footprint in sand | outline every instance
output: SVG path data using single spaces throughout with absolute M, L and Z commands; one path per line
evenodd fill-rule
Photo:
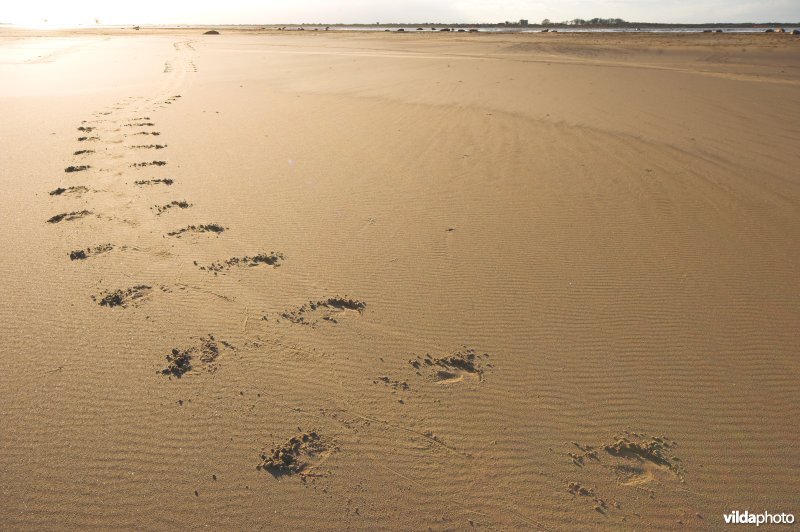
M 76 211 L 65 213 L 58 214 L 48 219 L 46 222 L 54 224 L 59 223 L 63 221 L 71 221 L 83 218 L 92 215 L 93 213 L 87 210 L 80 211 Z
M 323 322 L 336 324 L 341 317 L 349 315 L 362 315 L 367 307 L 365 302 L 345 297 L 336 296 L 317 301 L 310 301 L 297 308 L 280 313 L 280 318 L 285 319 L 295 324 L 315 326 Z
M 174 200 L 169 203 L 164 205 L 156 205 L 151 208 L 155 210 L 157 215 L 160 215 L 170 209 L 175 208 L 184 209 L 188 208 L 193 205 L 184 200 Z
M 587 474 L 610 473 L 614 482 L 623 488 L 631 487 L 650 493 L 650 497 L 655 497 L 655 492 L 645 486 L 651 483 L 677 481 L 684 482 L 684 470 L 680 459 L 672 453 L 677 443 L 663 436 L 649 437 L 644 433 L 626 432 L 612 439 L 609 443 L 596 446 L 571 442 L 578 452 L 572 451 L 567 453 L 573 464 L 578 467 Z M 606 514 L 611 508 L 590 489 L 583 487 L 576 481 L 569 485 L 573 495 L 593 497 L 596 503 L 594 510 Z M 611 505 L 617 509 L 621 508 L 619 502 L 615 502 Z
M 224 232 L 227 228 L 215 223 L 210 224 L 192 225 L 167 233 L 168 236 L 174 236 L 179 238 L 185 234 L 190 233 L 213 233 L 218 234 Z
M 97 302 L 101 306 L 112 308 L 117 307 L 125 308 L 130 305 L 137 304 L 146 298 L 151 294 L 153 287 L 148 285 L 137 285 L 132 287 L 124 289 L 119 289 L 112 291 L 105 291 L 97 296 L 91 296 L 92 300 Z
M 153 185 L 162 184 L 167 186 L 171 186 L 174 182 L 174 180 L 169 178 L 160 178 L 162 179 L 157 179 L 141 180 L 135 181 L 135 184 L 140 186 L 149 185 Z
M 70 260 L 74 261 L 77 260 L 84 260 L 92 256 L 93 256 L 109 252 L 114 249 L 114 245 L 109 243 L 110 244 L 103 244 L 85 249 L 75 250 L 69 253 Z
M 129 149 L 155 149 L 157 150 L 167 148 L 167 145 L 155 144 L 150 144 L 148 145 L 135 145 L 129 146 Z
M 473 348 L 464 347 L 463 349 L 442 357 L 433 357 L 427 353 L 424 357 L 418 356 L 408 362 L 419 374 L 428 373 L 436 384 L 449 385 L 469 381 L 478 383 L 483 381 L 485 371 L 483 361 L 489 358 L 488 353 L 478 354 Z M 485 368 L 491 368 L 492 364 L 485 364 Z
M 129 166 L 133 167 L 137 167 L 156 166 L 164 166 L 167 164 L 166 161 L 155 161 L 147 162 L 134 163 Z
M 215 262 L 207 266 L 199 266 L 195 260 L 194 264 L 201 270 L 213 272 L 217 274 L 235 267 L 254 267 L 260 265 L 272 266 L 274 268 L 279 267 L 284 259 L 284 254 L 275 251 L 268 253 L 261 253 L 253 256 L 235 257 L 222 261 Z
M 595 503 L 594 510 L 604 514 L 608 511 L 608 504 L 603 499 L 596 495 L 594 489 L 583 485 L 577 482 L 570 482 L 567 487 L 568 492 L 577 497 L 586 497 L 591 499 Z
M 182 97 L 179 95 L 177 95 L 166 99 L 162 102 L 160 102 L 160 103 L 169 105 L 173 103 L 176 99 Z
M 66 173 L 69 173 L 85 171 L 91 168 L 91 166 L 87 165 L 80 165 L 78 166 L 68 166 L 65 170 Z
M 199 338 L 197 344 L 184 348 L 173 348 L 170 354 L 166 355 L 167 367 L 158 372 L 164 375 L 180 378 L 190 371 L 202 369 L 209 372 L 217 371 L 217 360 L 222 353 L 226 351 L 231 352 L 236 351 L 236 347 L 226 341 L 217 339 L 211 334 L 207 336 Z
M 302 432 L 292 437 L 282 445 L 263 451 L 260 456 L 261 462 L 256 469 L 266 471 L 276 477 L 297 475 L 301 477 L 315 477 L 322 476 L 316 471 L 333 452 L 336 448 L 334 444 L 328 441 L 315 431 Z
M 53 190 L 49 192 L 49 195 L 54 196 L 59 196 L 65 194 L 74 194 L 80 196 L 80 195 L 89 191 L 88 187 L 82 186 L 71 186 L 66 188 L 60 187 Z
M 402 404 L 405 404 L 412 392 L 410 385 L 405 381 L 395 379 L 386 375 L 382 375 L 373 380 L 373 384 L 382 385 L 389 389 L 391 393 L 397 396 L 397 401 Z
M 680 459 L 672 454 L 672 450 L 678 445 L 674 442 L 662 436 L 650 437 L 639 433 L 627 432 L 622 435 L 618 436 L 610 443 L 604 445 L 602 449 L 607 455 L 606 461 L 617 475 L 620 483 L 627 485 L 640 485 L 656 479 L 676 479 L 683 480 L 684 472 Z

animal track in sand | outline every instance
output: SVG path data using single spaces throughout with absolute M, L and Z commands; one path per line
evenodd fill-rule
M 576 442 L 572 443 L 581 453 L 570 452 L 568 453 L 574 465 L 582 467 L 590 463 L 601 465 L 613 473 L 620 484 L 630 486 L 637 486 L 659 479 L 677 479 L 683 482 L 684 470 L 680 459 L 671 452 L 678 445 L 664 436 L 649 437 L 645 434 L 626 431 L 621 435 L 614 438 L 611 442 L 600 446 L 582 445 Z
M 129 166 L 133 167 L 137 167 L 156 166 L 163 166 L 167 164 L 166 161 L 155 161 L 147 162 L 134 163 Z
M 209 232 L 218 234 L 224 232 L 227 228 L 215 223 L 210 224 L 196 225 L 191 225 L 181 229 L 167 233 L 168 236 L 176 236 L 180 238 L 180 236 L 186 233 L 204 233 Z
M 133 135 L 147 135 L 158 136 L 162 133 L 158 132 L 151 132 L 143 131 L 141 132 L 133 133 Z
M 80 137 L 77 139 L 79 142 L 90 141 L 99 141 L 100 139 L 99 137 L 95 136 L 88 137 L 86 136 L 82 136 L 84 137 Z
M 110 244 L 103 244 L 85 249 L 77 250 L 70 252 L 69 256 L 71 261 L 78 260 L 82 260 L 86 259 L 90 256 L 97 255 L 108 252 L 114 249 L 114 245 Z
M 154 144 L 151 144 L 147 145 L 135 145 L 129 146 L 129 149 L 163 149 L 167 147 L 167 145 Z
M 567 453 L 574 465 L 580 468 L 587 475 L 605 472 L 610 474 L 615 482 L 623 489 L 629 487 L 649 493 L 651 498 L 655 498 L 655 491 L 645 486 L 652 482 L 677 480 L 683 483 L 684 471 L 680 459 L 671 453 L 677 444 L 663 436 L 649 437 L 645 434 L 626 431 L 622 435 L 616 436 L 608 443 L 596 446 L 571 442 L 578 452 L 572 451 Z M 577 482 L 571 482 L 568 487 L 568 491 L 577 497 L 591 497 L 595 504 L 592 509 L 605 515 L 613 508 L 620 509 L 620 503 L 614 500 L 610 506 L 591 489 Z
M 112 308 L 119 306 L 124 308 L 131 304 L 134 304 L 147 297 L 152 291 L 152 286 L 146 285 L 138 285 L 124 289 L 118 289 L 110 292 L 106 291 L 97 296 L 91 296 L 92 300 L 98 302 L 99 306 L 104 306 Z
M 410 386 L 404 381 L 400 381 L 396 380 L 384 375 L 384 376 L 377 377 L 377 379 L 373 381 L 374 384 L 383 383 L 383 384 L 396 390 L 409 390 Z
M 168 186 L 172 185 L 174 182 L 174 180 L 169 178 L 162 178 L 164 179 L 159 179 L 141 180 L 135 181 L 135 184 L 140 186 L 145 185 L 149 185 L 162 184 Z
M 132 122 L 134 123 L 129 123 L 122 125 L 125 127 L 148 127 L 155 126 L 155 124 L 151 122 Z
M 609 455 L 615 458 L 617 463 L 612 466 L 622 483 L 627 485 L 642 484 L 660 476 L 667 472 L 681 480 L 684 474 L 682 465 L 679 458 L 671 454 L 671 450 L 678 445 L 674 442 L 660 435 L 648 439 L 647 435 L 627 432 L 617 437 L 610 443 L 604 445 L 603 450 Z M 619 463 L 620 459 L 625 462 Z
M 67 213 L 63 213 L 56 215 L 52 217 L 45 222 L 49 223 L 59 223 L 63 221 L 71 221 L 83 218 L 92 214 L 93 213 L 87 210 L 83 210 L 81 211 L 75 211 Z
M 365 302 L 345 297 L 335 296 L 323 300 L 315 301 L 310 301 L 295 309 L 286 311 L 280 314 L 280 318 L 285 319 L 295 324 L 315 326 L 322 321 L 335 324 L 338 323 L 338 317 L 348 314 L 355 314 L 362 315 L 367 305 Z
M 153 210 L 155 210 L 157 215 L 160 215 L 164 212 L 168 210 L 176 207 L 181 209 L 185 209 L 190 207 L 193 205 L 183 200 L 174 200 L 169 203 L 161 206 L 157 205 L 152 207 Z
M 80 165 L 78 166 L 70 166 L 66 168 L 65 167 L 65 172 L 68 173 L 78 172 L 85 171 L 91 168 L 91 166 L 87 165 Z
M 225 270 L 228 270 L 234 267 L 252 267 L 264 264 L 274 268 L 280 266 L 285 257 L 281 252 L 272 252 L 268 253 L 261 253 L 253 256 L 235 257 L 222 261 L 215 262 L 207 266 L 199 266 L 195 260 L 195 264 L 201 270 L 214 272 L 216 274 Z
M 89 191 L 88 187 L 82 186 L 71 186 L 66 188 L 60 187 L 53 190 L 49 192 L 49 195 L 54 196 L 58 196 L 64 194 L 73 194 L 80 195 Z
M 81 150 L 75 151 L 73 155 L 77 156 L 78 155 L 91 154 L 95 153 L 95 150 L 85 149 L 83 150 Z
M 479 354 L 472 348 L 464 347 L 463 349 L 437 359 L 428 354 L 423 357 L 418 356 L 414 359 L 409 360 L 409 364 L 416 369 L 421 376 L 423 370 L 429 372 L 435 382 L 442 385 L 449 385 L 470 380 L 481 383 L 484 379 L 484 372 L 482 360 L 490 357 L 487 353 Z M 486 368 L 492 368 L 491 364 L 486 364 Z
M 314 472 L 319 467 L 335 449 L 334 445 L 323 438 L 315 431 L 310 431 L 294 436 L 282 445 L 260 453 L 261 462 L 256 469 L 267 471 L 275 477 L 297 475 L 304 477 L 322 476 Z
M 572 494 L 579 497 L 590 497 L 595 503 L 594 510 L 604 514 L 608 509 L 608 504 L 603 499 L 596 495 L 594 489 L 584 486 L 577 482 L 570 482 L 567 487 L 567 491 Z
M 407 382 L 398 380 L 385 375 L 377 377 L 377 378 L 371 382 L 374 384 L 382 384 L 388 388 L 390 388 L 392 394 L 396 394 L 406 392 L 410 393 L 411 389 Z M 405 405 L 405 398 L 399 398 L 398 402 Z
M 165 357 L 169 365 L 159 372 L 164 375 L 173 376 L 179 378 L 189 371 L 199 367 L 211 372 L 216 371 L 217 367 L 217 359 L 223 351 L 235 351 L 236 347 L 226 341 L 216 339 L 213 335 L 209 334 L 208 336 L 199 338 L 198 344 L 183 349 L 177 348 L 173 348 L 170 354 Z

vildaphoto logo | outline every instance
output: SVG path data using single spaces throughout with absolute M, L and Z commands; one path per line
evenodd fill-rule
M 768 512 L 756 513 L 751 513 L 747 511 L 742 512 L 738 511 L 734 511 L 728 514 L 724 514 L 724 520 L 726 524 L 749 524 L 758 526 L 764 524 L 793 524 L 795 519 L 793 514 L 785 513 L 780 513 L 772 514 Z

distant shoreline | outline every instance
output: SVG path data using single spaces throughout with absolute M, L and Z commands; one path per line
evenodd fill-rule
M 426 30 L 445 28 L 460 28 L 526 30 L 548 29 L 597 30 L 670 29 L 727 29 L 767 29 L 777 27 L 785 27 L 800 26 L 800 21 L 793 22 L 761 22 L 735 23 L 725 22 L 703 23 L 677 23 L 625 22 L 617 24 L 585 24 L 553 23 L 544 24 L 538 23 L 521 24 L 517 23 L 456 23 L 434 22 L 408 23 L 323 23 L 267 23 L 245 24 L 137 24 L 133 23 L 121 24 L 97 24 L 69 25 L 75 28 L 131 28 L 135 26 L 152 29 L 159 28 L 226 28 L 249 29 L 275 29 L 287 27 L 319 28 L 326 27 L 333 29 L 356 28 L 422 28 Z M 26 27 L 7 22 L 0 22 L 0 26 L 15 27 Z M 61 27 L 54 24 L 54 28 Z
M 224 31 L 265 32 L 292 31 L 373 33 L 377 32 L 406 33 L 410 34 L 447 32 L 493 34 L 573 33 L 614 34 L 665 34 L 728 33 L 733 34 L 790 33 L 800 29 L 800 23 L 743 24 L 718 23 L 714 24 L 687 24 L 673 25 L 661 24 L 591 25 L 580 26 L 565 24 L 553 24 L 546 26 L 535 24 L 528 25 L 482 24 L 475 25 L 463 24 L 323 24 L 204 25 L 182 24 L 148 25 L 119 24 L 111 25 L 94 24 L 90 25 L 49 25 L 29 26 L 0 23 L 0 28 L 12 31 L 42 31 L 46 32 L 59 31 L 133 31 L 137 30 L 154 31 L 202 31 L 213 30 Z

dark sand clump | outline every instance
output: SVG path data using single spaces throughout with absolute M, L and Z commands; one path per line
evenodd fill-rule
M 192 369 L 191 361 L 192 357 L 192 353 L 191 350 L 180 350 L 176 348 L 173 348 L 170 354 L 165 357 L 169 365 L 161 371 L 162 374 L 167 375 L 171 375 L 180 378 L 185 373 Z
M 157 166 L 163 166 L 167 164 L 166 161 L 154 161 L 156 160 L 149 162 L 145 162 L 135 163 L 131 164 L 131 167 L 136 167 Z
M 594 496 L 594 491 L 590 488 L 588 488 L 576 482 L 570 482 L 568 486 L 568 491 L 573 494 L 583 496 Z

